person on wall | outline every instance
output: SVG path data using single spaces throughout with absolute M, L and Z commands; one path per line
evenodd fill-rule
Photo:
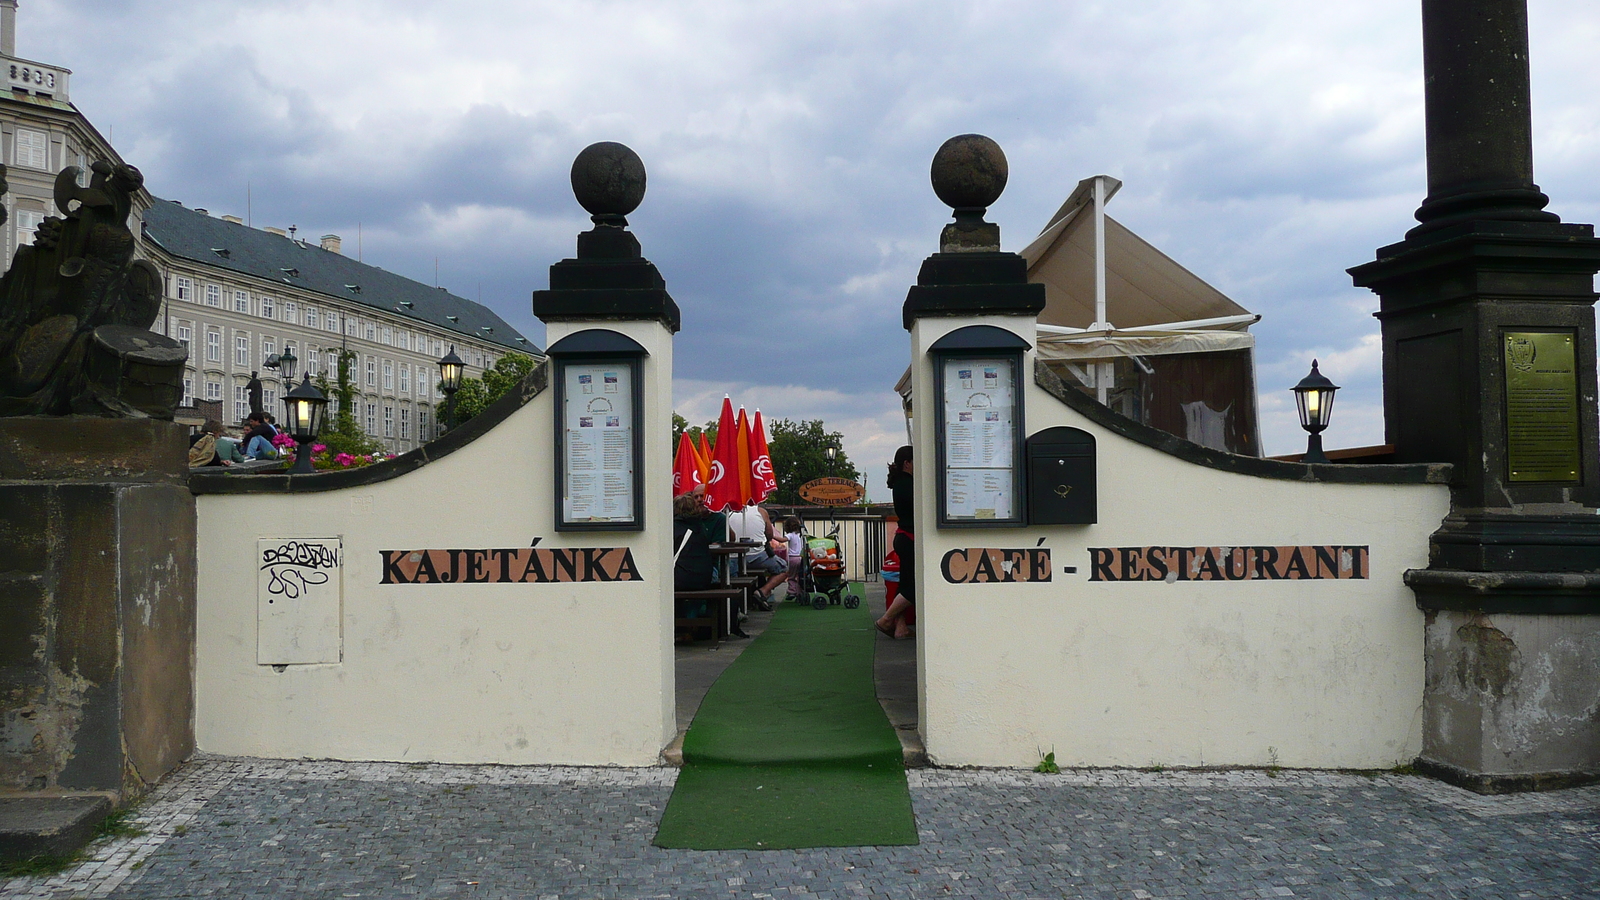
M 899 592 L 887 606 L 884 616 L 875 622 L 878 630 L 893 639 L 902 639 L 912 636 L 906 618 L 907 613 L 914 609 L 915 597 L 914 539 L 913 524 L 912 446 L 899 447 L 888 467 L 887 485 L 891 490 L 898 527 L 893 539 L 893 549 L 900 562 Z
M 278 431 L 270 424 L 268 414 L 260 412 L 252 412 L 247 417 L 245 425 L 247 430 L 242 440 L 244 447 L 244 455 L 250 460 L 275 458 L 277 454 L 272 442 Z

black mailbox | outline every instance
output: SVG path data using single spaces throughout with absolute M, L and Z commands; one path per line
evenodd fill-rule
M 1097 523 L 1096 449 L 1094 436 L 1080 429 L 1068 427 L 1052 427 L 1030 436 L 1026 442 L 1028 506 L 1029 525 L 1092 524 Z

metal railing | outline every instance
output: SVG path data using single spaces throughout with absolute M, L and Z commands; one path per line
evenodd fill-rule
M 808 536 L 826 536 L 837 526 L 840 548 L 845 560 L 846 579 L 856 581 L 878 581 L 882 560 L 887 552 L 887 523 L 881 515 L 851 511 L 845 514 L 835 513 L 831 518 L 826 510 L 801 508 L 794 513 L 802 519 L 804 530 Z

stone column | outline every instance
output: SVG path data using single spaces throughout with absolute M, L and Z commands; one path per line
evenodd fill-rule
M 119 800 L 138 795 L 192 753 L 196 550 L 195 500 L 187 488 L 187 429 L 163 420 L 74 417 L 0 417 L 0 796 L 45 796 L 95 791 Z
M 1600 433 L 1598 426 L 1593 276 L 1600 267 L 1600 246 L 1590 225 L 1560 223 L 1533 181 L 1526 2 L 1522 0 L 1422 0 L 1426 102 L 1428 192 L 1404 241 L 1378 249 L 1376 260 L 1350 269 L 1355 283 L 1379 294 L 1383 341 L 1386 432 L 1398 462 L 1452 462 L 1454 469 L 1452 510 L 1431 540 L 1429 568 L 1405 576 L 1428 616 L 1424 751 L 1420 763 L 1434 773 L 1479 790 L 1520 789 L 1600 777 L 1600 726 L 1591 715 L 1600 693 Z

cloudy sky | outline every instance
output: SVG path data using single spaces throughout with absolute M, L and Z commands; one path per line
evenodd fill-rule
M 571 158 L 594 140 L 622 140 L 643 156 L 650 192 L 630 221 L 684 312 L 677 348 L 675 407 L 693 422 L 713 417 L 723 392 L 773 418 L 823 418 L 858 465 L 876 470 L 905 436 L 892 385 L 908 360 L 900 303 L 949 214 L 928 188 L 928 162 L 944 138 L 971 131 L 995 137 L 1010 159 L 1010 187 L 991 211 L 1007 250 L 1021 250 L 1082 177 L 1105 172 L 1125 181 L 1110 214 L 1255 313 L 1262 427 L 1269 453 L 1302 448 L 1288 390 L 1316 355 L 1342 392 L 1328 446 L 1382 442 L 1376 300 L 1343 272 L 1403 235 L 1424 192 L 1419 4 L 1397 0 L 1142 0 L 1138 3 L 984 0 L 462 2 L 143 0 L 21 0 L 18 55 L 73 69 L 73 100 L 144 174 L 154 194 L 224 214 L 251 214 L 255 225 L 299 226 L 302 234 L 338 233 L 369 262 L 430 283 L 482 301 L 542 345 L 528 299 L 588 223 L 568 188 Z M 1591 0 L 1530 0 L 1537 179 L 1565 221 L 1600 220 L 1600 5 Z

